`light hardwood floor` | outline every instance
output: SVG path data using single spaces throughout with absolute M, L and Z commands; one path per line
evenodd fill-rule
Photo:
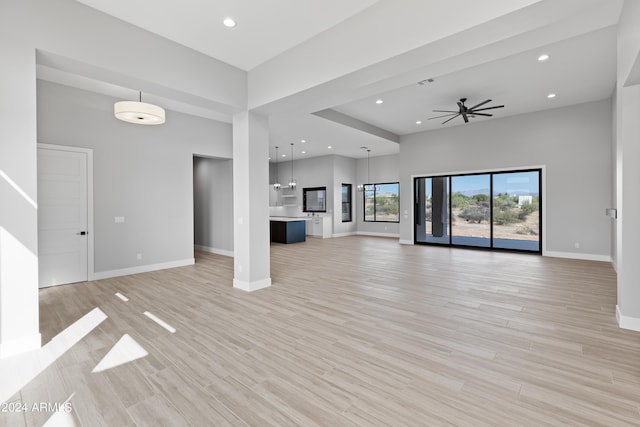
M 96 306 L 109 317 L 105 321 L 12 398 L 13 402 L 62 402 L 72 394 L 73 415 L 81 426 L 213 426 L 236 425 L 266 426 L 311 425 L 334 426 L 529 426 L 590 425 L 613 426 L 640 425 L 640 333 L 618 329 L 615 318 L 616 291 L 615 273 L 608 263 L 547 258 L 532 255 L 401 245 L 395 239 L 356 236 L 287 245 L 271 245 L 272 287 L 248 294 L 231 288 L 233 259 L 199 252 L 194 266 L 42 290 L 40 294 L 42 342 L 46 342 Z M 99 373 L 90 372 L 124 334 L 128 334 L 148 352 L 148 356 Z M 0 424 L 41 426 L 51 414 L 27 412 L 18 414 L 0 414 Z M 178 330 L 172 334 L 143 315 L 148 310 Z M 117 291 L 129 298 L 127 303 L 114 296 Z

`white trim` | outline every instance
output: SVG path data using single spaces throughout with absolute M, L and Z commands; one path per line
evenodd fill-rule
M 610 256 L 606 255 L 591 254 L 581 253 L 563 252 L 555 251 L 547 251 L 543 253 L 543 256 L 561 258 L 595 261 L 611 262 L 612 260 Z
M 59 145 L 43 143 L 37 143 L 37 148 L 49 149 L 53 150 L 80 153 L 86 154 L 87 158 L 87 234 L 87 257 L 87 280 L 97 280 L 94 276 L 95 264 L 94 251 L 95 253 L 94 228 L 94 177 L 93 154 L 93 149 L 80 147 Z
M 346 237 L 356 235 L 356 232 L 345 232 L 343 233 L 336 233 L 332 234 L 332 238 Z
M 40 349 L 41 347 L 41 334 L 38 333 L 33 335 L 21 337 L 17 339 L 0 342 L 0 359 Z
M 233 280 L 233 287 L 243 291 L 250 292 L 269 287 L 271 286 L 271 278 L 269 278 L 252 282 L 247 282 L 239 280 L 235 278 Z
M 142 273 L 185 266 L 196 264 L 194 258 L 189 259 L 179 260 L 169 262 L 145 265 L 121 269 L 101 272 L 95 272 L 93 280 L 97 280 Z
M 400 239 L 399 242 L 400 244 L 405 245 L 414 245 L 414 242 L 412 240 L 408 240 Z
M 197 250 L 229 257 L 234 257 L 234 252 L 215 248 L 207 246 L 194 244 L 194 248 Z
M 375 232 L 361 231 L 357 231 L 356 234 L 357 235 L 367 236 L 380 237 L 399 238 L 401 234 L 397 233 L 387 233 Z
M 617 304 L 616 307 L 616 319 L 620 328 L 625 329 L 636 331 L 640 332 L 640 318 L 631 317 L 622 315 L 620 308 Z
M 613 268 L 616 273 L 618 273 L 618 267 L 617 263 L 615 259 L 612 259 L 611 263 Z

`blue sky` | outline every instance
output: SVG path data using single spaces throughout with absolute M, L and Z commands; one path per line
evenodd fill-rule
M 538 181 L 538 172 L 521 172 L 499 173 L 494 174 L 494 194 L 503 193 L 524 195 L 525 194 L 538 195 L 539 188 Z M 481 193 L 487 193 L 490 187 L 490 174 L 482 174 L 480 175 L 474 175 L 452 176 L 452 192 L 459 192 L 467 195 L 471 195 Z M 428 195 L 431 189 L 427 188 Z

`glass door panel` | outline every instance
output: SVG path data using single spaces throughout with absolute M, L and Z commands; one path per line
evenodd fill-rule
M 450 244 L 449 225 L 449 200 L 448 177 L 434 177 L 430 178 L 419 178 L 415 180 L 416 190 L 416 241 L 426 243 Z
M 493 244 L 495 248 L 514 249 L 540 252 L 540 171 L 526 171 L 522 172 L 494 173 L 493 178 Z
M 452 220 L 451 227 L 451 243 L 457 245 L 484 247 L 491 247 L 491 208 L 490 204 L 491 184 L 490 174 L 479 174 L 475 175 L 451 176 L 451 216 Z

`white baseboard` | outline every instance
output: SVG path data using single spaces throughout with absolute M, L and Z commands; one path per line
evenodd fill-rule
M 145 265 L 121 269 L 93 273 L 89 279 L 90 280 L 97 280 L 142 273 L 185 266 L 196 264 L 194 258 L 189 259 L 179 260 L 169 262 Z
M 9 340 L 4 342 L 0 342 L 0 359 L 13 356 L 32 351 L 37 350 L 41 348 L 41 336 L 40 333 L 32 335 L 18 338 L 19 339 Z
M 569 252 L 549 251 L 543 252 L 543 256 L 572 259 L 608 262 L 612 262 L 611 256 L 605 255 L 578 253 Z
M 194 245 L 194 248 L 197 250 L 229 257 L 234 257 L 234 252 L 215 248 L 201 245 Z
M 346 232 L 344 233 L 338 233 L 332 234 L 332 237 L 335 238 L 342 237 L 346 237 L 356 235 L 356 232 Z
M 406 240 L 400 239 L 399 242 L 400 244 L 405 245 L 414 245 L 414 242 L 411 240 Z
M 640 332 L 640 318 L 631 317 L 622 315 L 621 311 L 618 305 L 616 305 L 616 317 L 619 327 L 623 329 L 626 329 Z
M 250 292 L 269 287 L 271 286 L 271 279 L 269 278 L 252 282 L 248 282 L 239 280 L 235 278 L 233 280 L 233 287 L 243 291 Z
M 398 238 L 400 237 L 399 233 L 389 233 L 373 232 L 359 231 L 355 233 L 358 235 L 366 236 L 381 237 Z

